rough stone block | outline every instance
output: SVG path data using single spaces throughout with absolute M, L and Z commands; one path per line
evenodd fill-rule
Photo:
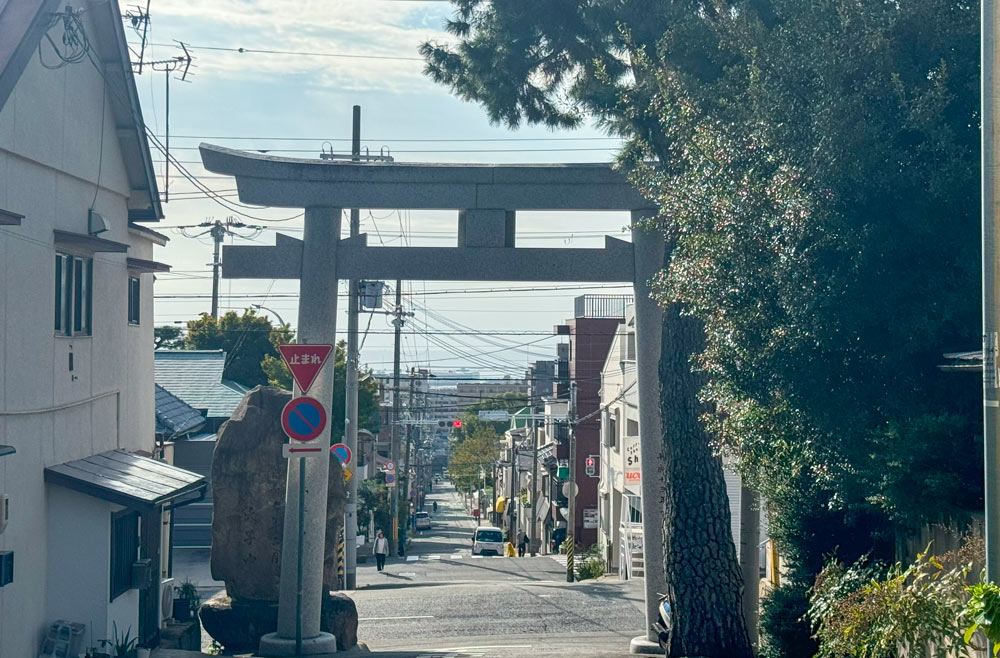
M 221 592 L 200 606 L 199 617 L 206 632 L 230 652 L 256 652 L 262 636 L 276 631 L 278 607 L 275 601 L 235 601 Z M 322 602 L 321 631 L 335 635 L 339 651 L 357 646 L 358 613 L 354 601 L 342 593 L 325 594 Z
M 274 387 L 257 387 L 247 394 L 230 419 L 220 429 L 212 465 L 213 505 L 211 567 L 213 578 L 225 581 L 228 595 L 237 600 L 258 601 L 278 601 L 283 531 L 285 490 L 288 461 L 281 454 L 281 446 L 289 441 L 280 426 L 280 412 L 291 397 L 290 393 Z M 342 469 L 338 461 L 331 454 L 323 582 L 326 590 L 337 589 L 335 556 L 337 536 L 342 524 L 346 494 Z

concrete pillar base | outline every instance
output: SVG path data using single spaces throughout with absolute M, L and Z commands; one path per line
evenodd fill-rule
M 629 650 L 629 654 L 656 655 L 664 655 L 664 652 L 657 642 L 649 641 L 644 635 L 631 639 Z
M 261 638 L 257 655 L 270 658 L 291 657 L 299 655 L 306 656 L 311 655 L 336 653 L 337 649 L 336 637 L 328 633 L 321 633 L 316 636 L 302 639 L 301 655 L 296 653 L 296 643 L 295 638 L 280 637 L 277 633 L 268 633 Z

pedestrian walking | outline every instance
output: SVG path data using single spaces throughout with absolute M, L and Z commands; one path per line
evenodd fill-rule
M 524 557 L 526 549 L 527 541 L 527 537 L 523 530 L 524 529 L 519 529 L 517 535 L 517 548 L 519 557 Z
M 389 552 L 389 546 L 387 538 L 384 537 L 382 530 L 379 530 L 374 545 L 374 552 L 378 571 L 383 572 L 386 559 Z

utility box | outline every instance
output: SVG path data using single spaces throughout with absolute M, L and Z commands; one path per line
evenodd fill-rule
M 360 281 L 358 286 L 359 290 L 359 302 L 362 309 L 375 310 L 380 309 L 382 305 L 382 294 L 384 285 L 384 281 Z

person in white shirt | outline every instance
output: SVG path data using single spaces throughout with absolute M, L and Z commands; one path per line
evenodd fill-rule
M 381 573 L 384 569 L 385 562 L 389 551 L 389 546 L 387 538 L 384 537 L 382 530 L 379 530 L 374 545 L 374 550 L 377 566 L 377 570 Z

